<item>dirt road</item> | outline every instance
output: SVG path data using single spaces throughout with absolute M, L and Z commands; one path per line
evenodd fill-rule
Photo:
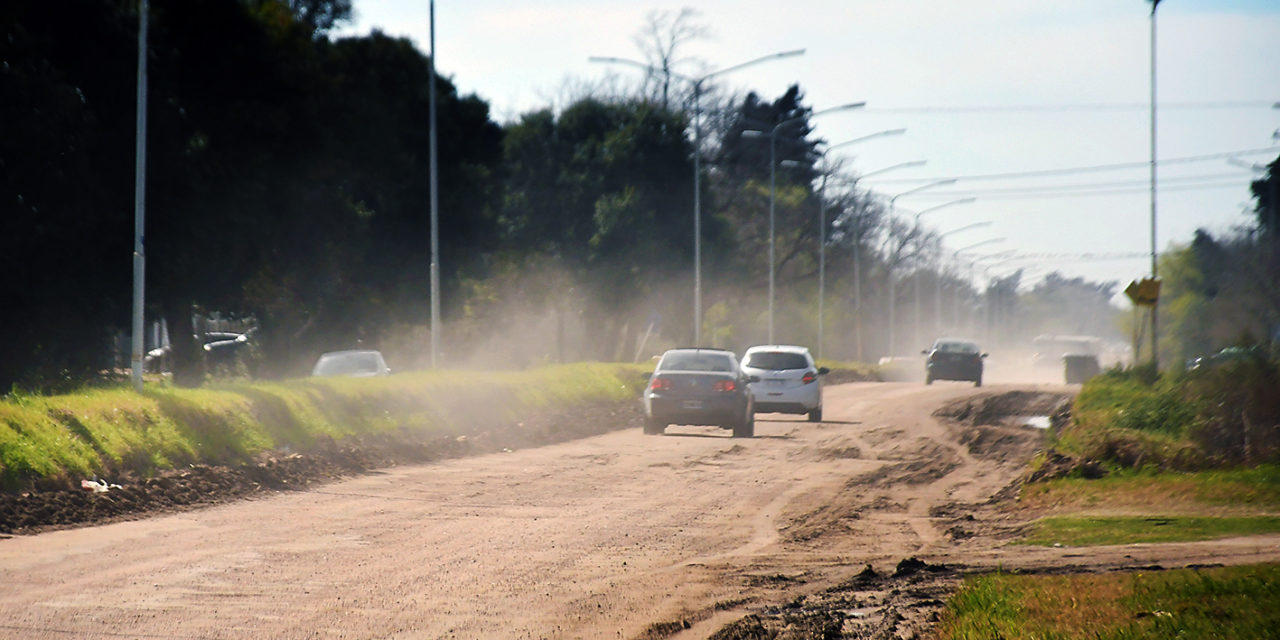
M 645 436 L 636 428 L 558 445 L 399 468 L 302 491 L 144 520 L 0 540 L 0 637 L 46 638 L 568 638 L 705 637 L 788 600 L 861 589 L 843 601 L 840 618 L 870 627 L 887 623 L 886 602 L 909 577 L 886 583 L 899 561 L 914 556 L 936 565 L 988 566 L 1009 561 L 1000 537 L 1011 525 L 995 509 L 977 507 L 1017 477 L 1037 435 L 1014 427 L 980 437 L 931 416 L 940 405 L 979 392 L 968 385 L 866 384 L 829 386 L 823 424 L 785 416 L 759 416 L 754 440 L 732 439 L 717 429 L 672 426 L 664 437 Z M 914 581 L 921 605 L 893 619 L 922 621 L 941 604 L 934 585 Z M 1022 551 L 1028 563 L 1072 564 L 1070 549 Z M 1091 562 L 1152 562 L 1138 551 L 1095 557 Z M 1242 542 L 1241 558 L 1277 542 Z M 869 563 L 880 577 L 858 583 L 855 578 Z

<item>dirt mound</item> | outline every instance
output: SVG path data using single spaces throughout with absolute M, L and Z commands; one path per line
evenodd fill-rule
M 1031 416 L 1049 416 L 1051 426 L 1058 427 L 1069 419 L 1072 394 L 1064 392 L 1032 391 L 1019 390 L 1000 393 L 988 393 L 961 399 L 945 405 L 934 412 L 934 416 L 975 426 L 988 425 L 1002 425 Z
M 1045 455 L 1044 462 L 1026 476 L 1026 482 L 1030 483 L 1072 476 L 1094 479 L 1104 477 L 1108 472 L 1101 464 L 1094 460 L 1087 460 L 1065 454 L 1051 448 Z
M 869 565 L 860 573 L 845 582 L 813 595 L 799 597 L 786 604 L 747 615 L 727 625 L 710 637 L 719 640 L 757 640 L 781 638 L 847 638 L 854 639 L 914 637 L 938 619 L 945 606 L 945 600 L 961 580 L 960 573 L 948 566 L 930 564 L 910 556 L 899 562 L 892 575 L 880 575 Z
M 568 411 L 549 411 L 514 424 L 477 424 L 465 435 L 454 437 L 429 437 L 407 430 L 373 436 L 323 442 L 305 452 L 275 451 L 235 465 L 193 465 L 182 469 L 166 470 L 151 478 L 125 477 L 103 479 L 108 491 L 96 492 L 76 485 L 21 492 L 0 492 L 0 534 L 32 534 L 40 531 L 135 519 L 157 512 L 197 508 L 270 492 L 294 490 L 390 466 L 423 463 L 442 459 L 550 444 L 597 434 L 640 422 L 640 404 L 634 401 L 588 405 Z

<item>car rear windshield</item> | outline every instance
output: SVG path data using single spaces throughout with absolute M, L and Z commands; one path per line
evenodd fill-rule
M 660 364 L 659 369 L 671 371 L 699 371 L 734 372 L 734 363 L 732 358 L 725 354 L 686 352 L 666 354 Z
M 335 376 L 365 373 L 379 373 L 381 368 L 376 353 L 368 352 L 352 352 L 354 353 L 327 354 L 320 359 L 313 371 L 313 375 L 320 376 Z
M 942 353 L 973 354 L 979 353 L 978 347 L 975 343 L 967 342 L 942 342 L 935 345 L 935 350 Z
M 761 369 L 776 370 L 789 370 L 810 368 L 808 360 L 803 354 L 788 352 L 755 352 L 748 355 L 745 366 Z

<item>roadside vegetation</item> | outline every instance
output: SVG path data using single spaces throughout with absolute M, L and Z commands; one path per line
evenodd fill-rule
M 1087 382 L 1075 401 L 1072 421 L 1051 437 L 1050 448 L 1033 463 L 1033 479 L 1019 493 L 1019 508 L 1050 517 L 1033 526 L 1029 544 L 1116 544 L 1162 539 L 1200 539 L 1274 530 L 1280 510 L 1280 393 L 1280 366 L 1259 351 L 1248 358 L 1184 372 L 1156 375 L 1147 368 L 1110 371 Z M 1179 530 L 1173 538 L 1164 532 Z
M 545 367 L 521 372 L 440 371 L 375 378 L 310 378 L 271 383 L 224 384 L 198 390 L 156 385 L 139 394 L 128 388 L 96 389 L 59 396 L 9 395 L 0 405 L 0 482 L 6 490 L 37 486 L 65 486 L 74 480 L 97 475 L 111 479 L 123 473 L 142 477 L 187 464 L 235 464 L 272 450 L 305 451 L 319 443 L 406 429 L 427 438 L 466 435 L 473 424 L 496 420 L 520 421 L 522 415 L 601 402 L 622 402 L 636 397 L 643 382 L 644 365 L 578 364 Z
M 1267 564 L 1253 566 L 1057 576 L 1014 575 L 1003 573 L 971 577 L 949 603 L 936 635 L 943 640 L 979 640 L 1007 638 L 1038 638 L 1108 640 L 1134 640 L 1150 638 L 1272 638 L 1280 624 L 1280 566 Z

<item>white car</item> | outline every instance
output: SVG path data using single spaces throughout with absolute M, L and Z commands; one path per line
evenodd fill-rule
M 759 379 L 748 386 L 753 394 L 756 413 L 778 413 L 807 414 L 809 422 L 818 422 L 822 420 L 822 386 L 820 377 L 830 371 L 824 367 L 817 367 L 808 349 L 802 346 L 786 345 L 762 345 L 749 348 L 744 354 L 741 365 L 743 373 Z
M 337 376 L 362 377 L 372 377 L 389 375 L 390 371 L 381 353 L 375 350 L 348 350 L 344 351 L 329 352 L 322 354 L 313 368 L 312 376 L 326 377 Z

